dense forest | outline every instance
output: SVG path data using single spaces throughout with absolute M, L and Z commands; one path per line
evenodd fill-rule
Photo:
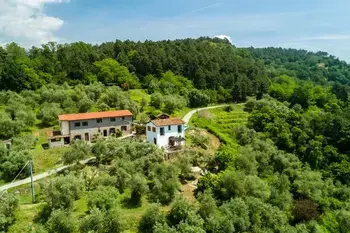
M 203 151 L 187 148 L 172 162 L 164 162 L 162 151 L 147 143 L 137 141 L 131 142 L 122 142 L 115 139 L 99 140 L 91 147 L 77 140 L 62 158 L 66 164 L 76 164 L 68 171 L 41 184 L 41 194 L 38 198 L 44 205 L 31 232 L 122 232 L 128 229 L 127 219 L 123 218 L 118 200 L 123 196 L 125 203 L 133 208 L 145 202 L 151 203 L 137 224 L 138 231 L 147 233 L 248 232 L 315 233 L 350 232 L 350 108 L 349 101 L 350 65 L 324 52 L 314 53 L 302 50 L 275 48 L 236 48 L 225 40 L 205 38 L 152 42 L 115 41 L 93 46 L 82 42 L 62 45 L 51 43 L 27 51 L 13 43 L 0 50 L 0 139 L 14 138 L 12 150 L 0 147 L 0 178 L 10 182 L 30 156 L 27 150 L 35 140 L 29 134 L 32 127 L 54 127 L 57 123 L 57 114 L 74 112 L 101 111 L 109 109 L 130 109 L 140 122 L 145 122 L 157 112 L 173 113 L 177 110 L 187 107 L 193 108 L 218 103 L 244 103 L 244 109 L 249 116 L 246 123 L 229 131 L 227 140 L 217 134 L 222 144 L 213 157 Z M 16 221 L 15 212 L 18 208 L 18 200 L 10 193 L 1 197 L 0 214 L 5 220 L 0 222 L 0 232 L 5 231 Z M 194 201 L 190 202 L 178 193 L 180 185 L 192 179 L 190 167 L 194 165 L 199 166 L 208 172 L 199 178 Z M 88 210 L 78 218 L 72 217 L 74 203 L 83 197 L 87 199 Z M 150 100 L 143 99 L 137 103 L 130 97 L 129 89 L 142 89 L 150 95 Z M 198 120 L 207 126 L 218 120 L 213 116 L 198 116 Z M 97 163 L 84 167 L 78 161 L 94 155 Z M 202 145 L 203 135 L 197 135 L 192 143 Z M 222 108 L 229 115 L 235 104 Z M 219 122 L 220 127 L 225 128 L 224 123 Z
M 310 80 L 317 83 L 324 84 L 328 82 L 338 82 L 342 84 L 349 84 L 350 80 L 350 65 L 325 52 L 311 52 L 303 50 L 276 48 L 248 48 L 248 50 L 251 54 L 253 58 L 263 60 L 269 71 L 271 77 L 282 74 L 288 74 L 303 80 Z
M 201 38 L 196 40 L 192 39 L 154 42 L 148 41 L 144 42 L 118 41 L 105 43 L 94 46 L 82 42 L 60 45 L 53 43 L 46 44 L 39 48 L 34 47 L 27 51 L 14 43 L 7 45 L 4 49 L 0 47 L 0 89 L 19 91 L 26 89 L 35 90 L 48 83 L 62 84 L 66 82 L 70 84 L 86 84 L 96 81 L 102 82 L 106 85 L 120 85 L 126 83 L 133 88 L 142 85 L 147 86 L 154 79 L 160 78 L 162 74 L 170 70 L 177 75 L 184 76 L 193 82 L 196 88 L 205 89 L 218 89 L 222 86 L 226 89 L 232 89 L 236 84 L 236 88 L 243 89 L 250 94 L 266 91 L 266 76 L 262 64 L 246 57 L 245 52 L 231 46 L 228 42 L 217 39 Z

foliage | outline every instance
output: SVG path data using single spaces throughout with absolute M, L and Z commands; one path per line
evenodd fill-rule
M 99 61 L 95 62 L 94 64 L 97 70 L 97 77 L 98 81 L 102 82 L 102 83 L 111 85 L 112 84 L 117 85 L 119 86 L 123 84 L 127 84 L 132 88 L 138 88 L 140 84 L 139 85 L 138 80 L 136 77 L 129 73 L 129 71 L 126 67 L 121 65 L 115 60 L 111 58 L 106 58 L 106 59 Z
M 112 208 L 112 207 L 116 205 L 116 201 L 119 193 L 118 193 L 117 189 L 113 187 L 103 186 L 97 186 L 96 190 L 90 191 L 88 194 L 88 205 L 89 209 L 97 208 L 101 210 L 108 210 Z
M 157 204 L 154 204 L 150 205 L 146 212 L 143 216 L 141 220 L 138 228 L 141 233 L 153 233 L 154 231 L 154 227 L 158 224 L 165 224 L 166 222 L 166 218 L 165 214 L 161 211 L 160 206 Z
M 82 160 L 90 157 L 91 152 L 90 146 L 84 141 L 80 140 L 76 140 L 71 144 L 71 148 L 70 151 L 66 152 L 63 157 L 63 160 L 65 164 L 78 163 Z
M 61 176 L 53 178 L 49 180 L 42 185 L 43 193 L 43 198 L 47 204 L 51 209 L 56 209 L 60 208 L 67 209 L 71 209 L 75 200 L 79 199 L 82 193 L 83 188 L 82 183 L 79 179 L 72 175 L 65 176 Z
M 46 126 L 51 126 L 57 123 L 58 118 L 57 117 L 62 111 L 58 104 L 54 103 L 45 103 L 40 107 L 40 111 L 37 118 L 41 120 L 43 125 Z
M 24 148 L 18 147 L 15 142 L 14 144 L 14 148 L 13 150 L 9 150 L 3 147 L 0 148 L 0 176 L 3 180 L 8 181 L 12 181 L 16 176 L 24 167 L 28 162 L 30 158 L 30 156 L 28 152 L 29 147 L 28 149 L 24 144 Z M 25 169 L 20 175 L 19 177 L 23 177 L 28 174 L 29 169 Z
M 201 107 L 206 106 L 209 104 L 210 100 L 210 98 L 204 93 L 196 89 L 194 89 L 190 91 L 188 95 L 189 97 L 189 106 L 193 108 L 197 107 Z
M 147 181 L 142 175 L 136 174 L 134 175 L 133 175 L 130 181 L 130 183 L 131 195 L 130 200 L 133 204 L 137 206 L 142 204 L 141 202 L 141 198 L 148 190 Z
M 49 233 L 61 232 L 64 233 L 70 233 L 75 232 L 76 226 L 75 222 L 74 221 L 69 212 L 67 212 L 64 210 L 54 210 L 48 220 L 46 224 Z
M 115 208 L 113 208 L 108 211 L 106 211 L 98 209 L 92 209 L 89 215 L 85 216 L 80 225 L 80 232 L 86 233 L 90 232 L 103 233 L 109 233 L 114 232 L 116 233 L 123 232 L 124 228 L 125 228 L 125 224 L 123 220 L 119 209 Z
M 149 176 L 150 180 L 150 188 L 151 194 L 149 198 L 153 202 L 158 202 L 162 204 L 169 204 L 173 199 L 177 190 L 179 189 L 179 180 L 178 182 L 179 171 L 176 167 L 171 165 L 167 166 L 163 164 L 154 166 Z
M 7 232 L 8 227 L 14 223 L 15 221 L 15 212 L 17 209 L 19 205 L 17 198 L 14 195 L 0 192 L 0 232 Z

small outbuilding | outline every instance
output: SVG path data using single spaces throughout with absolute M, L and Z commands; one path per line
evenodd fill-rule
M 177 147 L 185 145 L 185 122 L 178 118 L 167 118 L 165 119 L 159 119 L 150 121 L 146 126 L 146 131 L 147 141 L 155 144 L 161 148 L 168 148 Z

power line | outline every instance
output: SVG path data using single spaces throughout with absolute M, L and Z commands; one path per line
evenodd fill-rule
M 10 184 L 14 183 L 14 182 L 22 172 L 27 165 L 28 165 L 30 161 L 27 161 L 27 162 L 23 167 L 21 170 L 16 176 Z M 2 194 L 1 192 L 0 199 L 5 193 L 6 192 L 8 191 L 6 190 L 5 190 Z

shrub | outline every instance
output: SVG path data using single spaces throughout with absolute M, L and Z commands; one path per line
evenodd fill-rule
M 224 111 L 229 112 L 233 111 L 233 109 L 232 105 L 228 105 L 224 107 Z
M 0 193 L 0 232 L 7 232 L 8 227 L 14 223 L 15 222 L 15 218 L 14 214 L 16 210 L 18 207 L 18 201 L 15 196 L 14 196 L 10 194 L 3 194 L 1 191 Z
M 88 193 L 88 205 L 89 209 L 97 208 L 101 210 L 108 210 L 112 208 L 116 203 L 118 195 L 119 194 L 117 189 L 113 187 L 103 186 L 98 186 L 97 189 Z
M 50 233 L 58 233 L 56 232 L 65 233 L 70 233 L 75 232 L 76 226 L 76 225 L 71 215 L 67 212 L 63 210 L 54 210 L 51 215 L 47 223 L 47 228 L 49 232 Z
M 165 224 L 166 222 L 165 214 L 161 211 L 160 206 L 157 204 L 153 204 L 149 206 L 146 212 L 143 216 L 141 220 L 138 228 L 140 233 L 153 233 L 154 231 L 154 227 L 158 224 Z

